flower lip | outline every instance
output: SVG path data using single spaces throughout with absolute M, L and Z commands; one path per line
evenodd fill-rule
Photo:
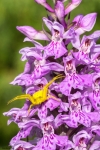
M 54 130 L 52 125 L 48 122 L 43 124 L 43 129 L 42 127 L 43 131 L 44 136 L 46 134 L 47 135 L 51 135 L 49 134 L 54 133 Z
M 69 97 L 71 101 L 77 99 L 81 98 L 81 93 L 80 92 L 76 92 L 76 93 L 69 96 Z
M 90 39 L 86 39 L 85 44 L 85 46 L 88 46 L 86 47 L 90 46 L 91 42 L 91 40 Z
M 19 150 L 24 150 L 23 147 L 20 146 L 16 149 Z
M 71 103 L 71 105 L 78 106 L 78 99 L 73 99 Z
M 99 77 L 100 79 L 100 73 L 96 74 L 93 78 L 93 82 L 95 83 L 95 82 Z
M 100 54 L 98 54 L 97 59 L 100 60 Z

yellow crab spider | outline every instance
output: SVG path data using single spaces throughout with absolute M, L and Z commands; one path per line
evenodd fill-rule
M 48 82 L 43 88 L 43 89 L 40 90 L 34 93 L 32 94 L 34 95 L 26 94 L 18 96 L 17 96 L 9 101 L 8 104 L 9 104 L 14 101 L 20 99 L 29 99 L 32 104 L 30 106 L 28 111 L 30 112 L 31 107 L 35 105 L 38 105 L 46 101 L 47 99 L 52 98 L 55 100 L 59 101 L 59 99 L 58 99 L 52 95 L 48 94 L 48 89 L 51 84 L 56 80 L 59 78 L 66 77 L 61 74 L 60 74 L 58 75 Z

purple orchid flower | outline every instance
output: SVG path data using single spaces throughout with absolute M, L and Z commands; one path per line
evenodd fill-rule
M 97 72 L 99 72 L 100 68 L 99 66 L 100 64 L 100 52 L 96 53 L 95 53 L 91 55 L 91 63 L 92 61 L 91 68 L 92 68 Z
M 93 90 L 88 93 L 89 98 L 92 103 L 92 107 L 93 106 L 95 110 L 100 110 L 100 105 L 99 107 L 100 103 L 100 84 L 99 86 L 100 82 L 100 73 L 96 73 L 98 74 L 94 74 L 93 78 L 93 82 L 92 86 Z
M 35 56 L 39 61 L 42 57 L 42 52 L 39 48 L 43 46 L 39 43 L 33 40 L 33 42 L 36 47 L 27 47 L 23 48 L 18 52 L 21 54 L 22 54 L 21 60 L 23 61 L 28 60 L 25 65 L 25 67 L 24 72 L 17 76 L 14 80 L 14 81 L 11 82 L 11 84 L 15 84 L 13 85 L 18 84 L 19 84 L 19 81 L 18 80 L 22 81 L 21 80 L 22 76 L 24 79 L 26 76 L 26 80 L 30 78 L 30 80 L 26 81 L 27 84 L 27 82 L 31 84 L 32 84 L 31 75 L 30 77 L 30 72 L 34 71 L 33 70 L 33 63 L 35 60 Z M 31 54 L 31 57 L 27 56 L 30 54 Z M 22 84 L 23 86 L 23 83 Z
M 82 111 L 82 110 L 81 106 L 82 108 L 81 101 L 82 101 L 81 97 L 81 93 L 79 92 L 76 93 L 72 95 L 70 95 L 69 100 L 69 111 L 70 109 L 69 115 L 61 115 L 61 118 L 64 122 L 65 123 L 69 126 L 75 128 L 79 127 L 78 126 L 78 123 L 82 124 L 87 127 L 90 127 L 91 123 L 91 120 L 88 115 L 85 111 Z
M 49 29 L 50 31 L 51 29 L 52 35 L 52 42 L 48 45 L 45 47 L 45 53 L 47 54 L 44 54 L 48 57 L 49 56 L 55 56 L 55 59 L 60 57 L 66 53 L 67 52 L 63 42 L 62 39 L 63 41 L 63 36 L 62 38 L 64 31 L 64 27 L 60 24 L 57 22 L 55 22 L 53 23 L 46 18 L 43 18 L 44 23 L 46 24 Z
M 68 136 L 59 136 L 55 134 L 54 133 L 53 121 L 54 119 L 52 115 L 48 117 L 47 118 L 42 120 L 41 122 L 41 126 L 43 134 L 43 135 L 42 139 L 41 139 L 33 150 L 39 150 L 37 149 L 45 150 L 47 150 L 45 149 L 52 150 L 50 149 L 54 150 L 56 149 L 56 145 L 58 145 L 60 147 L 67 145 L 68 138 L 66 137 Z
M 19 75 L 14 79 L 15 80 L 10 83 L 13 84 L 24 85 L 28 86 L 33 84 L 36 79 L 40 78 L 45 75 L 49 73 L 49 72 L 54 70 L 55 71 L 63 71 L 64 69 L 65 68 L 61 65 L 55 62 L 49 62 L 47 61 L 46 63 L 46 59 L 42 56 L 42 52 L 41 51 L 37 52 L 39 51 L 33 47 L 34 48 L 27 48 L 20 50 L 20 52 L 22 55 L 22 60 L 28 59 L 28 61 L 25 67 L 25 71 Z
M 92 30 L 92 29 L 94 26 L 96 21 L 97 13 L 92 13 L 85 15 L 86 16 L 80 15 L 76 16 L 73 21 L 74 25 L 75 33 L 79 35 L 83 34 L 84 32 Z
M 85 130 L 81 130 L 81 131 L 77 133 L 77 134 L 73 136 L 73 141 L 75 145 L 74 149 L 77 150 L 87 150 L 87 144 L 91 137 Z
M 30 133 L 33 127 L 39 127 L 37 128 L 41 127 L 39 125 L 39 121 L 35 119 L 30 119 L 32 120 L 27 120 L 27 122 L 18 123 L 18 125 L 20 129 L 20 130 L 16 136 L 11 139 L 10 144 L 12 147 L 15 143 L 16 145 L 16 142 L 23 138 L 26 138 Z
M 36 146 L 33 150 L 37 150 L 38 148 L 42 150 L 43 148 L 43 150 L 48 148 L 48 150 L 51 148 L 52 150 L 55 149 L 56 145 L 56 144 L 60 146 L 63 146 L 67 144 L 67 140 L 68 140 L 67 136 L 59 136 L 55 134 L 54 135 L 54 130 L 53 123 L 54 119 L 52 115 L 48 117 L 44 119 L 43 118 L 39 124 L 39 121 L 37 120 L 32 119 L 24 123 L 19 123 L 19 126 L 21 129 L 17 135 L 11 140 L 10 144 L 11 146 L 15 144 L 16 142 L 20 140 L 20 138 L 24 138 L 30 135 L 30 133 L 33 127 L 33 130 L 35 126 L 36 126 L 42 130 L 43 134 L 43 136 Z
M 45 50 L 45 55 L 46 57 L 51 56 L 55 56 L 55 60 L 56 59 L 62 56 L 67 53 L 67 51 L 64 45 L 63 39 L 65 39 L 69 40 L 73 38 L 74 34 L 74 30 L 72 31 L 73 30 L 69 30 L 64 33 L 64 27 L 62 25 L 55 21 L 54 23 L 47 19 L 48 18 L 43 18 L 43 20 L 46 25 L 51 32 L 52 34 L 52 41 L 46 46 L 44 52 Z
M 23 75 L 18 75 L 10 84 L 16 85 L 17 84 L 22 86 L 23 88 L 24 86 L 24 91 L 28 89 L 29 88 L 35 89 L 32 91 L 34 92 L 36 91 L 39 90 L 39 86 L 40 84 L 45 85 L 47 82 L 46 78 L 42 77 L 41 79 L 37 79 L 35 80 L 34 78 L 34 81 L 31 74 L 21 74 Z
M 78 43 L 77 41 L 77 45 L 76 47 L 73 43 L 73 46 L 78 48 L 79 49 L 79 52 L 76 52 L 74 55 L 75 58 L 81 62 L 79 63 L 84 63 L 88 64 L 91 63 L 90 56 L 91 48 L 93 45 L 94 44 L 93 41 L 92 41 L 85 36 L 83 36 L 80 46 L 78 47 Z
M 10 117 L 10 118 L 7 123 L 8 125 L 12 122 L 16 123 L 17 124 L 21 122 L 26 122 L 26 121 L 30 119 L 28 118 L 31 118 L 37 111 L 37 109 L 32 109 L 30 112 L 30 114 L 28 114 L 28 109 L 30 105 L 30 102 L 27 104 L 27 109 L 25 109 L 26 106 L 24 106 L 20 109 L 21 108 L 13 108 L 7 112 L 4 112 L 3 115 L 6 116 Z
M 54 71 L 58 71 L 59 72 L 64 70 L 64 67 L 63 66 L 59 64 L 54 62 L 49 63 L 45 63 L 47 62 L 43 59 L 41 60 L 35 60 L 34 63 L 34 70 L 30 73 L 32 74 L 24 74 L 24 73 L 17 76 L 14 80 L 14 81 L 11 82 L 11 84 L 12 84 L 16 85 L 14 84 L 29 86 L 33 84 L 34 84 L 34 82 L 40 78 L 42 78 L 42 76 L 43 76 L 54 70 Z
M 72 87 L 76 89 L 77 88 L 81 89 L 82 91 L 84 83 L 84 79 L 81 78 L 81 75 L 78 75 L 76 72 L 75 62 L 74 58 L 70 55 L 68 56 L 63 58 L 64 66 L 65 70 L 64 68 L 66 76 L 64 80 L 58 85 L 59 88 L 62 93 L 63 94 L 67 96 L 70 95 L 70 94 Z
M 91 126 L 90 130 L 91 134 L 95 133 L 100 136 L 100 125 L 99 124 L 95 124 Z
M 74 54 L 74 55 L 77 60 L 81 60 L 82 63 L 84 63 L 84 62 L 88 64 L 92 63 L 91 62 L 91 57 L 92 53 L 98 51 L 99 53 L 99 50 L 100 46 L 95 44 L 97 43 L 96 42 L 100 35 L 100 31 L 95 31 L 94 33 L 88 36 L 86 36 L 84 35 L 81 41 L 81 44 L 79 38 L 76 39 L 78 40 L 73 42 L 72 40 L 72 42 L 73 46 L 79 50 L 79 51 Z
M 7 123 L 8 125 L 12 122 L 14 121 L 16 124 L 15 119 L 18 111 L 19 113 L 20 109 L 21 108 L 12 108 L 10 111 L 6 112 L 3 113 L 4 116 L 7 116 L 11 117 L 8 121 Z M 22 119 L 22 118 L 19 117 L 18 120 L 18 122 L 23 120 Z

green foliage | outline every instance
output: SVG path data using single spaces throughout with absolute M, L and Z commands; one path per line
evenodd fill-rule
M 25 63 L 20 61 L 20 54 L 18 53 L 21 48 L 32 45 L 28 43 L 23 43 L 24 36 L 20 32 L 16 30 L 16 26 L 20 26 L 27 25 L 32 26 L 38 30 L 42 30 L 42 24 L 41 26 L 43 16 L 46 16 L 46 10 L 41 6 L 35 3 L 34 0 L 0 0 L 0 52 L 1 50 L 0 57 L 0 72 L 1 70 L 0 77 L 0 119 L 1 117 L 0 126 L 0 146 L 4 146 L 8 145 L 9 142 L 12 137 L 17 133 L 18 129 L 15 124 L 11 124 L 10 126 L 7 126 L 7 120 L 8 118 L 3 116 L 2 113 L 7 111 L 13 107 L 20 107 L 23 105 L 24 101 L 17 102 L 13 103 L 12 104 L 7 106 L 7 102 L 11 99 L 22 92 L 20 87 L 16 87 L 12 85 L 9 85 L 9 81 L 10 83 L 16 76 L 22 72 L 23 72 L 24 66 Z M 86 15 L 88 13 L 94 12 L 94 11 L 98 12 L 98 15 L 97 22 L 93 30 L 99 30 L 100 28 L 99 24 L 100 22 L 100 10 L 99 8 L 100 4 L 100 0 L 92 0 L 88 2 L 87 0 L 83 0 L 83 1 L 79 7 L 74 10 L 71 14 L 71 18 L 72 18 L 78 14 L 82 14 Z M 47 1 L 50 2 L 50 0 Z

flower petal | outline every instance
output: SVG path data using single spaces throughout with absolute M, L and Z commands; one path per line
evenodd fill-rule
M 44 35 L 43 31 L 38 31 L 33 28 L 29 26 L 18 26 L 16 27 L 17 29 L 18 30 L 26 36 L 31 40 L 35 39 L 40 40 L 49 40 L 45 34 Z
M 81 22 L 81 26 L 85 31 L 89 31 L 92 30 L 93 27 L 96 21 L 97 13 L 91 13 L 86 15 L 82 18 Z
M 45 24 L 48 28 L 50 30 L 50 32 L 53 24 L 53 22 L 49 20 L 45 17 L 43 17 L 43 20 Z
M 64 5 L 61 1 L 57 1 L 55 7 L 55 13 L 61 23 L 64 27 L 66 27 L 66 23 L 64 19 L 65 13 Z
M 71 3 L 68 4 L 65 9 L 65 15 L 72 11 L 74 9 L 80 4 L 82 0 L 72 0 Z

